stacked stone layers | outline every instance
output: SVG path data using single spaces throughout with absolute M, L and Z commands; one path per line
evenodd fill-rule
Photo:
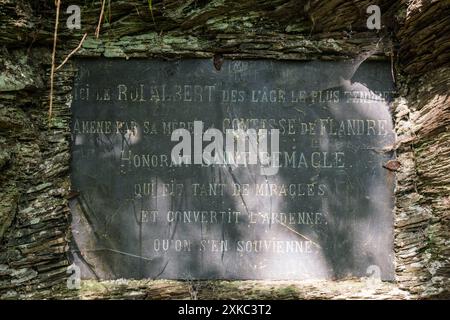
M 396 234 L 395 239 L 397 263 L 397 277 L 400 286 L 423 297 L 432 296 L 448 296 L 450 288 L 449 276 L 450 272 L 450 114 L 450 26 L 448 22 L 450 4 L 446 1 L 412 1 L 405 5 L 406 16 L 396 35 L 399 42 L 397 74 L 401 82 L 400 96 L 395 103 L 395 125 L 398 137 L 398 159 L 402 165 L 397 177 L 396 200 Z

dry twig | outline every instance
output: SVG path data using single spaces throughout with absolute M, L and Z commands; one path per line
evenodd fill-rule
M 49 121 L 50 121 L 52 114 L 53 98 L 54 80 L 55 64 L 56 50 L 57 38 L 59 19 L 60 8 L 61 0 L 56 0 L 55 4 L 56 6 L 56 19 L 55 23 L 53 44 L 52 59 L 51 65 L 50 82 L 50 86 L 49 107 Z

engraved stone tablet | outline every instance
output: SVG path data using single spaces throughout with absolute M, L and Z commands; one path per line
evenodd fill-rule
M 72 187 L 77 196 L 71 200 L 73 235 L 72 252 L 84 278 L 247 279 L 325 279 L 377 275 L 384 279 L 393 279 L 392 221 L 394 174 L 383 167 L 395 155 L 390 151 L 395 140 L 388 105 L 393 90 L 389 62 L 288 62 L 264 60 L 225 61 L 218 71 L 211 60 L 178 60 L 80 60 L 74 88 L 72 108 Z

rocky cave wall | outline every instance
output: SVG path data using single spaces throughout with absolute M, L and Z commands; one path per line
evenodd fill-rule
M 377 290 L 368 293 L 361 281 L 355 280 L 321 284 L 210 281 L 191 283 L 172 281 L 129 282 L 84 286 L 83 291 L 66 292 L 67 266 L 71 264 L 68 253 L 70 237 L 70 212 L 66 203 L 71 196 L 69 173 L 70 152 L 69 138 L 71 87 L 76 68 L 70 61 L 55 73 L 54 96 L 52 119 L 48 120 L 51 54 L 55 19 L 54 2 L 0 0 L 0 298 L 61 297 L 77 297 L 200 298 L 204 297 L 239 298 L 346 298 L 350 297 L 411 298 L 448 297 L 450 284 L 449 241 L 450 175 L 450 102 L 448 89 L 450 80 L 450 9 L 448 1 L 421 1 L 271 0 L 153 1 L 151 9 L 146 1 L 106 1 L 104 22 L 97 40 L 94 35 L 100 13 L 101 1 L 62 1 L 57 50 L 57 65 L 76 47 L 86 31 L 88 36 L 75 56 L 120 58 L 149 57 L 175 58 L 192 57 L 212 58 L 219 53 L 226 59 L 239 58 L 262 58 L 300 60 L 318 59 L 337 60 L 364 56 L 391 61 L 399 95 L 392 107 L 398 141 L 394 146 L 400 166 L 397 173 L 395 223 L 396 283 L 379 285 Z M 379 31 L 368 30 L 366 8 L 371 4 L 380 4 L 384 27 Z M 81 5 L 81 30 L 71 31 L 66 28 L 66 8 L 71 4 Z

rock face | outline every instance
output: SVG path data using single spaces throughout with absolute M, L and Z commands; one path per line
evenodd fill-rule
M 360 57 L 392 61 L 394 75 L 399 94 L 394 104 L 394 119 L 398 140 L 395 147 L 400 166 L 397 170 L 395 221 L 395 237 L 396 283 L 380 284 L 376 290 L 363 290 L 363 279 L 331 284 L 272 284 L 264 282 L 161 282 L 85 283 L 80 291 L 65 292 L 69 264 L 70 216 L 67 201 L 70 188 L 69 161 L 71 87 L 76 70 L 70 62 L 56 72 L 52 119 L 48 122 L 49 78 L 55 11 L 53 2 L 0 0 L 0 189 L 0 298 L 59 297 L 107 298 L 111 297 L 164 298 L 241 297 L 242 292 L 253 292 L 249 297 L 310 298 L 426 298 L 449 297 L 450 293 L 450 212 L 450 100 L 449 96 L 450 68 L 450 9 L 448 1 L 378 1 L 382 12 L 383 30 L 377 31 L 368 30 L 366 8 L 374 1 L 318 0 L 235 1 L 230 0 L 194 1 L 152 1 L 151 11 L 146 1 L 113 1 L 105 10 L 105 18 L 98 40 L 94 35 L 102 2 L 71 1 L 81 6 L 82 30 L 70 31 L 65 27 L 65 7 L 61 8 L 57 56 L 57 64 L 77 46 L 85 31 L 89 34 L 76 56 L 129 58 L 142 57 L 182 58 L 187 57 L 212 57 L 219 54 L 226 58 L 261 58 L 303 60 L 316 59 L 333 60 Z M 100 293 L 97 286 L 106 287 Z
M 48 127 L 45 103 L 47 93 L 45 72 L 48 68 L 49 54 L 48 50 L 41 48 L 30 50 L 19 48 L 3 48 L 3 54 L 0 59 L 2 70 L 0 78 L 0 160 L 1 167 L 0 186 L 0 238 L 1 242 L 0 265 L 0 289 L 5 296 L 17 296 L 16 287 L 26 291 L 50 287 L 56 283 L 60 283 L 65 276 L 68 262 L 66 257 L 69 219 L 65 195 L 67 189 L 69 150 L 69 145 L 66 125 L 61 118 L 55 118 L 55 123 Z

